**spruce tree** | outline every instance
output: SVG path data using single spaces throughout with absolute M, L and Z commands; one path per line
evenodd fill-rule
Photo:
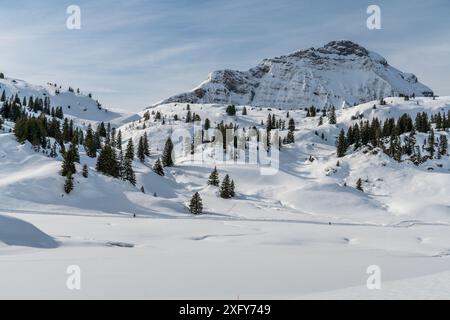
M 218 187 L 220 183 L 219 176 L 218 172 L 216 166 L 210 175 L 207 184 L 209 185 L 216 186 Z
M 448 139 L 446 135 L 444 134 L 443 133 L 440 137 L 439 144 L 439 152 L 441 156 L 445 156 L 447 154 L 448 148 Z
M 162 163 L 164 167 L 170 167 L 174 165 L 173 158 L 172 160 L 173 144 L 171 138 L 169 137 L 166 142 L 165 145 L 162 156 Z
M 360 177 L 357 181 L 356 185 L 356 189 L 360 191 L 364 192 L 363 188 L 362 187 L 362 180 Z
M 434 131 L 435 130 L 431 129 L 428 138 L 428 146 L 427 151 L 429 152 L 430 158 L 433 158 L 435 153 L 435 138 Z
M 134 145 L 132 139 L 133 138 L 130 138 L 127 145 L 125 155 L 125 159 L 135 160 L 134 159 Z
M 347 144 L 344 130 L 342 129 L 340 132 L 337 142 L 337 157 L 339 157 L 340 158 L 345 156 L 347 149 Z
M 143 142 L 144 152 L 145 156 L 150 156 L 150 148 L 149 144 L 148 137 L 147 133 L 144 134 Z
M 210 121 L 208 118 L 206 118 L 204 124 L 204 129 L 205 131 L 209 130 L 211 126 Z
M 329 118 L 329 123 L 332 124 L 336 124 L 337 122 L 336 118 L 335 107 L 333 106 L 330 111 L 328 116 Z
M 291 144 L 295 142 L 295 138 L 294 133 L 292 130 L 289 130 L 286 138 L 286 144 Z
M 66 194 L 70 194 L 73 189 L 74 189 L 73 179 L 72 174 L 68 174 L 66 177 L 64 186 L 64 190 Z
M 288 123 L 288 130 L 291 131 L 295 131 L 296 127 L 295 126 L 295 122 L 293 118 L 291 118 Z
M 229 175 L 227 174 L 223 180 L 221 185 L 220 188 L 220 196 L 225 199 L 227 199 L 231 198 L 231 183 Z
M 247 115 L 247 110 L 245 106 L 244 106 L 242 111 L 242 115 L 245 116 Z
M 136 185 L 136 177 L 134 171 L 132 167 L 132 160 L 130 159 L 125 159 L 124 164 L 123 172 L 124 180 L 125 180 L 129 182 L 134 186 Z
M 74 162 L 75 162 L 75 156 L 73 146 L 72 148 L 72 144 L 68 151 L 64 153 L 64 157 L 63 159 L 61 175 L 66 176 L 71 175 L 76 173 L 76 170 Z
M 88 167 L 85 163 L 83 166 L 82 172 L 82 176 L 85 178 L 88 178 Z
M 145 159 L 145 153 L 144 148 L 145 150 L 144 144 L 144 140 L 142 136 L 139 140 L 137 154 L 137 156 L 140 161 L 140 162 L 144 163 Z
M 122 133 L 120 129 L 117 135 L 116 142 L 116 147 L 120 150 L 122 150 Z
M 192 197 L 190 202 L 189 209 L 190 213 L 195 214 L 201 214 L 203 210 L 203 207 L 202 200 L 198 192 L 196 192 Z
M 235 197 L 235 185 L 234 180 L 231 180 L 230 189 L 230 195 L 232 198 Z
M 97 155 L 97 150 L 94 135 L 91 125 L 89 125 L 87 130 L 85 139 L 84 140 L 84 145 L 86 153 L 88 157 L 95 158 Z
M 116 156 L 115 152 L 111 146 L 109 145 L 105 145 L 101 151 L 99 156 L 97 160 L 96 169 L 100 172 L 106 175 L 108 175 L 117 178 L 119 177 L 119 167 Z
M 162 165 L 161 160 L 158 158 L 155 162 L 152 169 L 155 173 L 161 176 L 163 176 L 165 175 L 163 166 Z

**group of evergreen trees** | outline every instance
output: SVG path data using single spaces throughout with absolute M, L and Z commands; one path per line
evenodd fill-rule
M 288 133 L 284 140 L 283 141 L 284 144 L 291 144 L 295 142 L 295 139 L 294 132 L 296 128 L 295 126 L 295 122 L 293 118 L 290 118 L 289 122 L 288 123 Z
M 445 156 L 448 151 L 448 140 L 446 134 L 441 134 L 439 138 L 435 138 L 435 133 L 432 124 L 435 124 L 436 129 L 440 131 L 446 131 L 450 126 L 449 120 L 450 114 L 446 116 L 439 113 L 429 118 L 427 113 L 423 112 L 417 114 L 414 121 L 408 114 L 403 114 L 397 121 L 393 118 L 386 119 L 382 124 L 377 118 L 373 118 L 371 122 L 367 120 L 356 123 L 345 132 L 342 128 L 336 143 L 338 157 L 343 157 L 351 145 L 355 151 L 362 146 L 380 147 L 387 154 L 397 161 L 401 161 L 403 156 L 406 155 L 417 165 L 431 158 Z M 428 133 L 428 137 L 421 148 L 415 144 L 417 144 L 416 132 Z M 426 151 L 428 155 L 422 157 L 422 151 Z
M 220 196 L 225 199 L 229 199 L 234 197 L 235 195 L 235 187 L 234 180 L 231 180 L 229 175 L 227 174 L 224 178 L 221 184 L 220 183 L 219 174 L 217 169 L 216 166 L 209 176 L 207 184 L 212 186 L 219 187 L 220 185 L 219 194 Z

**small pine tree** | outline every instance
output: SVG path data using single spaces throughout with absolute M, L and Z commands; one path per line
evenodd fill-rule
M 291 131 L 295 131 L 296 128 L 294 119 L 292 118 L 291 118 L 288 123 L 288 130 Z
M 336 124 L 337 122 L 336 118 L 335 107 L 333 106 L 330 111 L 328 116 L 329 118 L 329 123 L 332 124 Z
M 347 144 L 344 130 L 342 129 L 340 132 L 337 142 L 337 157 L 339 157 L 340 158 L 345 156 L 347 149 Z
M 76 173 L 75 162 L 75 158 L 74 149 L 71 147 L 68 151 L 64 153 L 64 159 L 63 159 L 61 175 L 66 176 L 71 175 Z
M 144 140 L 142 136 L 139 140 L 137 154 L 138 159 L 143 163 L 145 160 L 145 151 Z
M 198 192 L 196 192 L 192 197 L 190 202 L 189 209 L 190 213 L 195 214 L 197 215 L 202 213 L 203 211 L 203 207 L 202 200 Z
M 207 131 L 210 129 L 211 125 L 210 121 L 207 117 L 204 122 L 204 130 Z
M 174 165 L 173 158 L 172 160 L 173 144 L 171 138 L 169 137 L 166 142 L 165 145 L 163 152 L 162 159 L 162 163 L 164 167 L 170 167 Z
M 219 176 L 218 172 L 216 166 L 210 175 L 208 181 L 208 185 L 216 186 L 218 187 L 220 183 Z
M 356 185 L 356 189 L 362 192 L 364 192 L 362 185 L 362 180 L 360 177 L 357 181 Z
M 119 164 L 115 152 L 110 145 L 105 145 L 101 151 L 99 156 L 97 160 L 96 169 L 103 174 L 111 176 L 115 178 L 119 178 L 120 171 Z M 125 160 L 131 161 L 129 158 Z
M 231 183 L 229 175 L 227 174 L 223 180 L 220 189 L 220 196 L 225 199 L 230 199 L 231 197 Z
M 435 138 L 434 131 L 435 130 L 431 129 L 428 138 L 428 146 L 427 151 L 428 151 L 431 158 L 433 158 L 435 153 Z
M 126 159 L 134 160 L 134 145 L 132 140 L 131 138 L 128 142 L 126 149 L 125 155 L 125 159 Z
M 158 158 L 155 162 L 152 169 L 155 173 L 161 176 L 163 176 L 165 175 L 163 166 L 162 165 L 161 160 Z
M 71 173 L 67 175 L 66 176 L 64 187 L 64 190 L 66 194 L 70 194 L 72 190 L 73 192 L 74 187 L 72 174 Z
M 85 178 L 88 178 L 88 167 L 85 163 L 83 166 L 82 172 L 82 176 Z
M 448 139 L 446 135 L 442 134 L 440 137 L 439 144 L 439 152 L 441 156 L 443 156 L 447 154 L 448 148 Z
M 148 137 L 147 133 L 144 134 L 143 142 L 144 154 L 149 157 L 150 155 L 150 149 Z
M 289 130 L 286 138 L 286 144 L 291 144 L 295 142 L 295 138 L 294 133 L 292 130 Z
M 235 185 L 234 180 L 232 180 L 230 186 L 230 195 L 232 198 L 235 197 Z
M 128 181 L 129 182 L 134 186 L 136 185 L 136 176 L 132 167 L 132 162 L 130 159 L 126 159 L 124 162 L 124 166 L 123 170 L 124 180 Z
M 244 106 L 242 111 L 242 115 L 245 116 L 247 115 L 247 110 L 245 106 Z

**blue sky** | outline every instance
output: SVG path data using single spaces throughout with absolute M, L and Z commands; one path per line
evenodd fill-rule
M 264 58 L 282 55 L 301 49 L 320 46 L 332 40 L 349 39 L 385 56 L 392 65 L 404 71 L 415 73 L 421 81 L 442 95 L 450 95 L 450 0 L 394 0 L 385 1 L 345 0 L 336 1 L 308 0 L 280 0 L 276 1 L 246 0 L 129 0 L 125 1 L 107 0 L 86 1 L 18 0 L 12 1 L 0 0 L 0 69 L 8 76 L 19 78 L 38 84 L 53 82 L 66 86 L 78 87 L 85 92 L 92 92 L 104 105 L 129 110 L 139 110 L 171 95 L 190 90 L 204 80 L 211 71 L 226 68 L 247 70 Z M 366 9 L 369 4 L 378 4 L 382 11 L 382 30 L 371 30 L 366 29 Z M 67 30 L 66 25 L 66 8 L 73 3 L 81 7 L 81 30 Z

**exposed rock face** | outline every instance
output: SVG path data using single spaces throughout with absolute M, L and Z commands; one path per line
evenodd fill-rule
M 333 41 L 320 48 L 312 48 L 284 56 L 263 60 L 259 65 L 245 72 L 229 70 L 222 70 L 211 73 L 206 81 L 192 91 L 171 97 L 157 104 L 174 102 L 193 103 L 211 103 L 249 105 L 270 107 L 289 108 L 303 107 L 313 105 L 317 107 L 351 105 L 378 99 L 388 96 L 406 95 L 427 96 L 433 94 L 431 89 L 420 83 L 415 75 L 402 72 L 389 65 L 385 58 L 350 41 Z

